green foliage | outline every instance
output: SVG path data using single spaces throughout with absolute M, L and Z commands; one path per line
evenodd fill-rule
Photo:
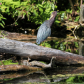
M 31 0 L 33 1 L 29 0 L 1 0 L 1 6 L 0 4 L 1 13 L 3 14 L 7 14 L 9 16 L 10 14 L 11 18 L 13 18 L 15 21 L 17 18 L 18 17 L 24 19 L 26 15 L 28 19 L 28 21 L 29 21 L 33 22 L 37 24 L 41 24 L 44 20 L 49 19 L 51 13 L 54 9 L 58 9 L 57 8 L 56 4 L 55 6 L 53 2 L 55 1 L 53 0 L 52 1 L 46 0 L 47 1 L 39 0 L 41 1 L 37 0 Z M 2 26 L 6 23 L 3 21 L 2 21 L 0 25 L 3 27 L 5 26 Z M 3 18 L 0 14 L 0 18 L 2 19 Z M 15 24 L 18 25 L 18 24 L 19 23 Z
M 43 41 L 42 46 L 45 46 L 51 48 L 51 45 L 49 43 L 45 42 L 44 43 Z
M 15 64 L 19 64 L 17 63 L 13 63 L 12 60 L 2 60 L 1 62 L 0 60 L 0 65 L 4 64 L 5 65 Z
M 77 16 L 75 20 L 74 21 L 74 22 L 78 22 L 80 17 L 81 16 Z
M 19 25 L 20 24 L 17 19 L 17 18 L 24 19 L 27 17 L 27 20 L 32 22 L 36 24 L 42 24 L 43 22 L 44 21 L 49 19 L 51 12 L 58 9 L 58 8 L 61 9 L 62 7 L 62 11 L 59 12 L 57 17 L 56 18 L 55 22 L 56 22 L 59 27 L 60 25 L 58 24 L 62 22 L 61 21 L 67 18 L 67 14 L 70 13 L 71 15 L 72 11 L 70 8 L 70 3 L 67 2 L 69 1 L 65 1 L 61 0 L 62 1 L 56 0 L 0 0 L 0 14 L 1 12 L 0 17 L 0 26 L 4 27 L 5 23 L 5 22 L 4 18 L 5 19 L 9 21 L 9 18 L 6 16 L 10 16 L 10 18 L 12 18 L 15 23 L 15 25 Z M 79 17 L 76 17 L 75 21 L 78 21 Z M 13 22 L 9 23 L 12 24 L 13 24 Z M 68 19 L 71 20 L 71 18 Z M 57 19 L 60 18 L 59 20 Z M 66 7 L 65 5 L 66 3 Z
M 4 18 L 2 14 L 0 14 L 0 26 L 2 26 L 4 28 L 5 23 L 3 19 L 5 19 L 7 18 Z
M 68 49 L 64 51 L 71 52 L 71 49 Z
M 75 76 L 73 77 L 68 77 L 70 78 L 66 79 L 66 82 L 73 82 L 82 83 L 84 80 L 84 76 Z
M 64 50 L 64 46 L 61 42 L 60 47 L 61 48 L 59 49 Z
M 72 13 L 72 10 L 68 9 L 67 8 L 66 13 Z
M 55 48 L 57 49 L 59 46 L 59 41 L 55 41 L 57 42 L 53 41 L 55 42 Z M 54 45 L 53 46 L 54 48 Z
M 61 18 L 61 20 L 64 20 L 65 14 L 66 13 L 62 13 Z
M 80 47 L 78 46 L 78 42 L 74 42 L 76 48 Z
M 69 52 L 73 52 L 71 50 L 72 44 L 74 48 L 76 48 L 74 52 L 74 53 L 78 53 L 78 49 L 77 49 L 79 45 L 78 46 L 78 42 L 69 42 L 71 41 L 67 42 L 63 42 L 52 40 L 54 41 L 47 41 L 42 43 L 42 46 L 49 47 L 49 48 L 53 48 L 65 51 Z
M 67 15 L 67 14 L 71 14 L 72 12 L 72 10 L 68 9 L 65 11 L 60 11 L 59 16 L 60 14 L 61 19 L 60 17 L 61 21 L 68 18 Z M 69 19 L 71 19 L 70 17 Z

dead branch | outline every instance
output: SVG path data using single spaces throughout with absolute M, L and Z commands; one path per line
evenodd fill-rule
M 55 64 L 56 57 L 52 57 L 52 58 L 49 64 L 47 64 L 37 61 L 33 61 L 29 62 L 28 60 L 22 60 L 21 64 L 22 62 L 22 66 L 23 65 L 34 67 L 36 67 L 34 66 L 40 67 L 44 69 L 48 68 L 52 68 L 56 65 Z

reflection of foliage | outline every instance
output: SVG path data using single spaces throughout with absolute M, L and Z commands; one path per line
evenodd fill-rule
M 47 41 L 49 42 L 42 43 L 42 46 L 46 45 L 44 46 L 46 47 L 53 48 L 66 51 L 69 52 L 79 53 L 78 52 L 78 48 L 77 50 L 78 46 L 78 42 L 72 42 L 68 41 L 70 42 L 65 42 L 53 41 Z
M 78 74 L 61 74 L 53 75 L 52 78 L 55 79 L 60 77 L 64 80 L 62 80 L 59 82 L 56 83 L 58 84 L 76 84 L 74 83 L 80 84 L 78 83 L 83 84 L 84 84 L 84 74 L 80 73 Z
M 65 82 L 73 82 L 76 83 L 74 82 L 80 83 L 84 82 L 84 76 L 73 76 L 75 77 L 71 77 L 65 80 Z
M 66 82 L 73 82 L 75 78 L 76 77 L 71 77 L 67 79 Z

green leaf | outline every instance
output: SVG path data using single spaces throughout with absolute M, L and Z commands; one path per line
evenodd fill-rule
M 43 8 L 39 7 L 39 11 L 40 11 L 42 15 L 43 12 Z
M 61 20 L 64 20 L 65 14 L 66 13 L 62 13 L 61 18 Z
M 37 16 L 38 16 L 38 12 L 37 14 L 36 10 L 33 10 L 34 14 Z
M 1 22 L 0 25 L 1 26 L 4 28 L 4 26 Z
M 2 22 L 5 26 L 5 23 L 2 19 Z
M 81 16 L 77 16 L 75 20 L 74 21 L 74 22 L 78 22 L 80 17 Z

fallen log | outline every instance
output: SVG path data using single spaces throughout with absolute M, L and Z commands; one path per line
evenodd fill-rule
M 28 59 L 28 57 L 33 60 L 39 60 L 46 61 L 50 61 L 52 57 L 56 57 L 56 64 L 64 64 L 68 65 L 75 64 L 84 64 L 84 57 L 83 56 L 71 53 L 62 51 L 60 50 L 49 48 L 42 47 L 32 43 L 27 43 L 13 40 L 0 38 L 0 53 L 5 53 L 14 54 L 20 56 L 27 57 Z

